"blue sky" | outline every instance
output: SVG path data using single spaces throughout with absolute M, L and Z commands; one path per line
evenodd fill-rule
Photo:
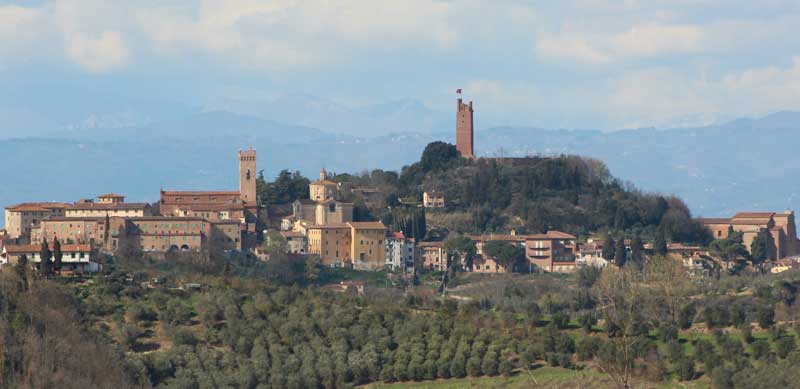
M 467 97 L 475 99 L 479 126 L 509 124 L 554 127 L 606 129 L 703 125 L 739 117 L 759 116 L 782 110 L 800 109 L 800 2 L 775 0 L 650 0 L 472 1 L 415 0 L 393 1 L 355 0 L 328 1 L 316 0 L 137 1 L 133 2 L 64 0 L 58 1 L 0 2 L 0 87 L 8 107 L 0 106 L 0 119 L 19 123 L 19 135 L 24 135 L 27 120 L 48 122 L 37 116 L 42 104 L 57 104 L 78 89 L 163 106 L 207 107 L 268 104 L 276 95 L 308 94 L 352 108 L 407 98 L 416 99 L 436 110 L 450 112 L 455 88 L 464 88 Z

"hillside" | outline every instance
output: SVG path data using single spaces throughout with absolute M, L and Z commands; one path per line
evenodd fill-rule
M 76 126 L 50 135 L 29 131 L 34 137 L 0 140 L 0 158 L 7 184 L 0 189 L 0 203 L 5 205 L 27 200 L 71 200 L 113 190 L 128 194 L 132 200 L 156 201 L 159 188 L 235 188 L 235 150 L 252 145 L 259 150 L 259 165 L 267 177 L 274 177 L 281 169 L 298 170 L 313 178 L 321 167 L 337 172 L 358 172 L 368 169 L 397 169 L 415 161 L 426 144 L 436 140 L 453 141 L 450 131 L 433 134 L 405 132 L 367 137 L 340 135 L 321 129 L 294 125 L 226 112 L 204 112 L 155 116 L 143 123 L 105 127 L 110 122 L 100 120 L 89 126 Z M 563 154 L 580 155 L 603 160 L 614 175 L 645 190 L 677 195 L 684 199 L 695 214 L 701 216 L 728 216 L 737 210 L 769 210 L 800 209 L 800 181 L 787 178 L 800 175 L 800 130 L 800 114 L 787 112 L 753 120 L 749 119 L 703 128 L 658 130 L 646 129 L 605 132 L 597 130 L 550 130 L 522 127 L 503 127 L 480 130 L 476 133 L 477 153 L 484 156 L 521 156 L 531 154 L 554 155 Z M 47 177 L 48 185 L 36 185 L 42 177 Z M 83 175 L 81 180 L 75 180 L 76 171 Z

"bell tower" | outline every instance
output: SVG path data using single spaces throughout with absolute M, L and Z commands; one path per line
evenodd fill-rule
M 256 151 L 251 147 L 247 150 L 239 150 L 238 154 L 239 166 L 239 187 L 240 197 L 242 201 L 249 205 L 256 205 L 257 201 L 256 186 Z

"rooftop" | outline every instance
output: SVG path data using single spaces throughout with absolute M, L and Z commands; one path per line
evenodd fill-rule
M 146 203 L 92 203 L 80 202 L 74 204 L 67 207 L 66 210 L 113 210 L 143 210 L 150 207 L 150 205 Z
M 109 193 L 108 194 L 104 194 L 96 197 L 100 198 L 123 198 L 126 196 L 114 193 Z
M 774 214 L 775 216 L 775 212 L 741 212 L 736 214 L 732 217 L 735 219 L 748 218 L 756 218 L 760 219 L 767 218 L 765 219 L 771 218 Z
M 532 240 L 548 240 L 552 239 L 571 240 L 576 240 L 577 238 L 570 234 L 558 231 L 549 231 L 545 234 L 539 234 L 531 235 L 527 236 L 527 239 Z
M 53 209 L 64 209 L 71 206 L 70 204 L 53 202 L 32 202 L 30 203 L 23 203 L 11 206 L 4 208 L 8 211 L 17 212 L 45 212 L 49 211 Z
M 161 193 L 162 195 L 171 196 L 200 196 L 223 195 L 240 196 L 240 191 L 166 191 L 162 190 Z
M 383 223 L 378 221 L 379 222 L 348 222 L 347 224 L 353 228 L 358 229 L 380 229 L 378 230 L 386 229 L 386 227 Z
M 5 245 L 5 252 L 12 254 L 34 253 L 38 253 L 41 249 L 41 244 L 30 244 L 26 245 Z M 91 245 L 87 244 L 61 244 L 61 252 L 86 252 L 91 251 Z M 52 252 L 52 247 L 50 249 Z

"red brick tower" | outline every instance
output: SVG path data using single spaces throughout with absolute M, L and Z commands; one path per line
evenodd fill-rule
M 456 147 L 461 156 L 468 158 L 474 158 L 474 151 L 473 144 L 474 138 L 473 115 L 473 110 L 472 101 L 466 104 L 464 104 L 460 95 L 460 88 L 458 91 L 459 96 L 457 100 L 456 134 Z
M 238 154 L 240 175 L 239 180 L 239 190 L 241 199 L 248 205 L 252 206 L 257 204 L 256 183 L 256 151 L 252 147 L 248 150 L 239 150 Z

